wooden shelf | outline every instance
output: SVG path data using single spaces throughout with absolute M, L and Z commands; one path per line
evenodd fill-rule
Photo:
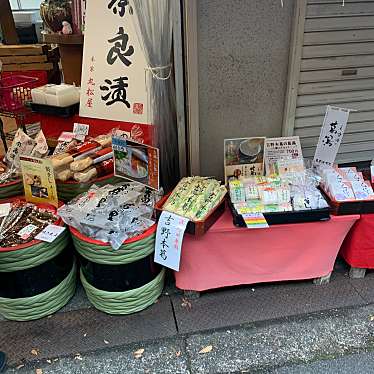
M 75 34 L 67 35 L 55 33 L 51 34 L 43 34 L 43 41 L 44 43 L 64 45 L 78 45 L 83 44 L 84 40 L 84 36 L 80 34 Z

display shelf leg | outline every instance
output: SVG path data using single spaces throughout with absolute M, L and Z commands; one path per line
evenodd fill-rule
M 184 296 L 188 299 L 192 300 L 194 299 L 198 299 L 200 297 L 200 293 L 199 291 L 189 290 L 184 290 Z
M 359 268 L 351 267 L 349 273 L 349 277 L 353 279 L 361 279 L 365 277 L 366 272 L 366 268 Z
M 331 275 L 331 271 L 330 273 L 324 276 L 317 278 L 316 277 L 313 281 L 313 283 L 316 285 L 324 285 L 329 283 L 330 281 Z

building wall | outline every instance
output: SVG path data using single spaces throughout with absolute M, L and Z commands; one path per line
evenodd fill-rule
M 280 136 L 281 130 L 287 78 L 288 61 L 293 11 L 295 0 L 285 0 L 283 9 L 280 0 L 198 0 L 198 36 L 199 84 L 200 157 L 201 175 L 213 175 L 222 179 L 223 173 L 223 142 L 225 138 L 257 136 Z

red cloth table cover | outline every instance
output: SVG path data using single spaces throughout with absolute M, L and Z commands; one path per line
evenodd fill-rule
M 374 268 L 374 214 L 362 214 L 360 219 L 354 224 L 344 241 L 341 249 L 340 254 L 350 266 L 358 268 Z
M 356 220 L 360 218 L 360 215 L 340 216 L 332 216 L 330 221 L 294 224 L 274 225 L 267 229 L 254 229 L 238 228 L 233 225 L 231 213 L 227 210 L 214 226 L 202 237 L 197 237 L 186 234 L 183 242 L 180 271 L 175 273 L 176 284 L 179 289 L 200 291 L 222 287 L 263 282 L 316 278 L 329 274 L 332 270 L 341 245 L 346 235 Z

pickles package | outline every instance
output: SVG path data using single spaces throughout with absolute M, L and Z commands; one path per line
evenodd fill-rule
M 164 205 L 162 209 L 188 218 L 192 221 L 204 220 L 208 215 L 221 201 L 227 192 L 225 186 L 221 186 L 219 181 L 211 178 L 197 177 L 186 177 L 180 181 Z

